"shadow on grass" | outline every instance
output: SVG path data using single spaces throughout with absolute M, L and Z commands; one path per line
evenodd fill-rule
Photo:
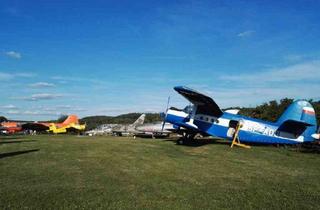
M 232 144 L 228 141 L 219 139 L 205 138 L 199 139 L 195 139 L 192 141 L 188 141 L 181 144 L 177 143 L 182 139 L 176 138 L 174 139 L 167 139 L 164 141 L 170 141 L 176 143 L 176 145 L 182 146 L 197 147 L 198 147 L 210 144 L 228 145 Z
M 199 139 L 195 139 L 192 141 L 188 141 L 183 144 L 179 144 L 178 141 L 182 139 L 168 139 L 164 141 L 170 141 L 174 142 L 178 145 L 180 146 L 184 146 L 197 147 L 206 145 L 210 144 L 221 145 L 229 146 L 230 147 L 232 142 L 230 141 L 232 140 L 228 140 L 216 138 L 203 138 Z M 255 143 L 249 142 L 251 143 L 242 142 L 241 143 L 252 146 L 253 147 L 266 147 L 285 148 L 291 148 L 290 146 L 281 144 L 273 144 L 259 143 Z
M 36 140 L 32 140 L 22 141 L 21 140 L 17 141 L 9 141 L 3 140 L 5 141 L 0 141 L 0 145 L 3 144 L 8 144 L 21 143 L 36 142 Z
M 10 157 L 14 156 L 28 153 L 35 152 L 39 151 L 39 149 L 32 149 L 34 150 L 29 150 L 19 151 L 6 153 L 0 154 L 0 159 L 8 157 Z
M 1 140 L 12 140 L 24 138 L 21 136 L 9 136 L 5 135 L 7 136 L 1 135 L 0 136 Z
M 316 154 L 320 154 L 320 144 L 317 142 L 313 142 L 311 143 L 306 143 L 299 145 L 291 146 L 289 150 L 294 152 L 309 153 Z

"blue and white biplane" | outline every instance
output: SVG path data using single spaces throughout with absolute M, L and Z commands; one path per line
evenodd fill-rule
M 165 122 L 169 122 L 177 128 L 182 128 L 184 135 L 181 141 L 190 141 L 199 133 L 205 135 L 218 137 L 226 139 L 234 139 L 235 133 L 241 142 L 254 143 L 277 144 L 295 144 L 314 141 L 320 137 L 316 132 L 317 128 L 317 123 L 314 109 L 308 101 L 304 100 L 297 100 L 291 104 L 276 122 L 269 122 L 244 116 L 238 115 L 239 110 L 230 110 L 222 111 L 212 98 L 187 87 L 182 86 L 178 86 L 173 89 L 183 96 L 193 104 L 183 109 L 179 109 L 172 107 L 168 109 L 165 118 Z

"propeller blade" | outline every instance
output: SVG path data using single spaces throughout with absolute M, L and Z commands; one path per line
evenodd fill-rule
M 167 104 L 164 118 L 163 120 L 161 132 L 163 132 L 165 124 L 166 116 L 167 118 L 167 113 L 169 106 L 170 101 L 170 97 L 169 95 L 167 102 Z
M 170 100 L 170 96 L 169 95 L 167 102 L 166 111 L 166 113 L 169 107 Z
M 164 118 L 162 125 L 161 132 L 163 132 L 165 124 L 165 120 Z

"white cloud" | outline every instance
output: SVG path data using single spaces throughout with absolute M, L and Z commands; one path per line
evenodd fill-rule
M 17 109 L 19 108 L 11 104 L 9 105 L 5 105 L 0 107 L 0 108 L 7 109 Z
M 20 114 L 20 111 L 16 110 L 9 110 L 5 113 L 8 114 Z
M 13 51 L 9 51 L 5 52 L 5 55 L 12 58 L 17 59 L 21 59 L 22 55 L 21 57 L 21 53 Z
M 115 113 L 129 113 L 138 112 L 136 108 L 103 108 L 105 109 L 101 109 L 97 111 L 99 114 L 103 114 L 108 115 L 110 113 L 114 114 Z
M 21 114 L 26 115 L 37 115 L 35 116 L 41 115 L 39 116 L 47 115 L 51 116 L 52 115 L 60 115 L 60 113 L 58 114 L 59 113 L 49 112 L 45 112 L 37 111 L 31 110 L 33 111 L 29 110 L 25 110 L 27 111 L 21 112 Z
M 242 32 L 238 34 L 237 35 L 237 36 L 242 38 L 247 37 L 253 36 L 252 35 L 256 32 L 253 30 L 248 30 L 243 32 Z
M 80 107 L 68 105 L 60 105 L 56 106 L 57 111 L 58 110 L 62 110 L 60 109 L 64 110 L 68 110 L 73 112 L 84 111 L 88 111 L 85 109 Z
M 290 54 L 292 55 L 288 55 L 284 56 L 284 60 L 288 61 L 289 62 L 298 62 L 302 61 L 305 57 L 304 55 L 298 55 Z
M 0 72 L 0 81 L 11 80 L 14 76 L 13 75 L 8 73 Z
M 51 83 L 43 82 L 38 82 L 36 83 L 30 84 L 29 87 L 34 88 L 41 88 L 54 87 L 55 85 Z
M 56 109 L 71 109 L 74 108 L 70 105 L 58 105 L 57 104 Z
M 15 73 L 14 76 L 19 77 L 29 78 L 37 76 L 33 73 Z
M 0 72 L 0 81 L 7 81 L 12 80 L 16 78 L 31 78 L 36 76 L 36 75 L 32 73 L 22 72 L 14 73 Z
M 300 86 L 302 85 L 282 86 L 278 86 L 262 87 L 254 88 L 249 86 L 247 87 L 237 88 L 231 89 L 223 88 L 219 89 L 219 88 L 215 89 L 209 96 L 216 100 L 218 105 L 224 108 L 234 106 L 254 106 L 266 102 L 270 100 L 279 100 L 286 97 L 296 99 L 309 99 L 318 97 L 317 93 L 314 90 L 320 89 L 320 84 L 314 84 L 316 85 Z
M 320 59 L 315 61 L 305 62 L 306 63 L 292 65 L 287 67 L 263 70 L 257 70 L 256 72 L 244 74 L 234 75 L 224 75 L 218 78 L 221 80 L 236 82 L 253 84 L 254 83 L 258 84 L 270 82 L 292 82 L 312 80 L 313 81 L 317 80 L 318 82 L 320 79 Z
M 52 76 L 51 79 L 61 81 L 66 81 L 79 82 L 91 80 L 88 78 L 72 77 L 62 76 Z
M 62 95 L 60 94 L 43 93 L 38 94 L 34 94 L 30 96 L 24 97 L 19 97 L 14 99 L 20 99 L 29 101 L 33 101 L 48 100 L 56 99 L 62 97 Z
M 88 110 L 77 106 L 65 105 L 58 105 L 54 107 L 43 107 L 39 108 L 45 111 L 56 111 L 67 110 L 69 112 L 87 111 Z
M 10 110 L 4 113 L 10 115 L 28 116 L 59 116 L 63 114 L 60 112 L 49 112 L 43 111 L 27 110 L 23 111 L 15 110 Z
M 235 75 L 224 75 L 219 77 L 215 87 L 204 87 L 197 89 L 201 92 L 206 93 L 215 100 L 221 107 L 240 106 L 254 106 L 270 100 L 278 99 L 277 100 L 287 97 L 297 99 L 315 99 L 319 97 L 318 92 L 320 89 L 320 83 L 318 82 L 320 79 L 320 60 L 315 60 L 313 61 L 305 62 L 303 63 L 290 65 L 286 67 L 267 69 L 259 69 L 254 72 Z

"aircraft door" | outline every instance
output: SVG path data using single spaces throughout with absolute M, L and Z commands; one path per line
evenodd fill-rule
M 229 123 L 229 127 L 227 133 L 227 137 L 229 138 L 233 138 L 236 131 L 236 130 L 238 123 L 241 123 L 237 120 L 230 120 Z

